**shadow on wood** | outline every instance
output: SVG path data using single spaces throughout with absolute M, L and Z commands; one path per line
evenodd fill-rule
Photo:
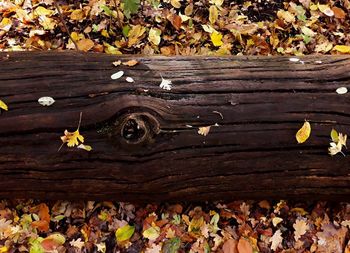
M 350 78 L 349 66 L 350 58 L 343 56 L 308 56 L 297 62 L 289 61 L 289 57 L 172 57 L 115 56 L 98 54 L 84 54 L 71 52 L 20 52 L 0 53 L 0 99 L 8 104 L 10 110 L 0 112 L 0 197 L 19 198 L 90 199 L 111 199 L 127 201 L 194 200 L 251 198 L 286 198 L 349 199 L 349 158 L 339 155 L 332 157 L 327 154 L 332 127 L 343 133 L 349 133 L 350 115 L 349 94 L 339 95 L 335 91 L 339 86 L 348 86 Z M 65 146 L 58 152 L 64 130 L 75 131 L 81 111 L 83 116 L 80 131 L 85 138 L 85 142 L 94 148 L 91 152 Z M 311 138 L 305 144 L 297 144 L 295 134 L 306 119 L 312 124 Z M 113 67 L 112 62 L 118 60 L 137 59 L 140 63 L 133 67 L 123 66 Z M 56 101 L 52 106 L 43 107 L 36 101 L 42 96 L 52 96 Z M 161 76 L 172 81 L 172 90 L 165 90 L 160 88 Z M 204 136 L 198 134 L 198 127 L 211 126 L 209 134 Z M 120 79 L 112 80 L 110 75 L 122 69 L 126 73 Z M 133 77 L 134 83 L 126 82 L 125 77 Z

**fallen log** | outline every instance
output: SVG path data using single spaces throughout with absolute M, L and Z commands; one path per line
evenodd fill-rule
M 340 95 L 335 92 L 338 87 L 349 85 L 350 75 L 348 69 L 350 61 L 349 56 L 309 56 L 293 60 L 286 57 L 166 57 L 116 56 L 100 54 L 85 54 L 71 52 L 0 52 L 0 99 L 8 105 L 8 111 L 2 110 L 0 116 L 0 198 L 87 199 L 105 199 L 127 201 L 198 200 L 250 198 L 291 198 L 350 199 L 349 157 L 340 155 L 330 156 L 328 152 L 331 128 L 349 134 L 350 116 L 349 94 Z M 65 145 L 58 151 L 65 130 L 72 132 L 77 130 L 80 112 L 82 116 L 80 132 L 93 150 L 89 152 Z M 305 120 L 311 122 L 312 132 L 310 138 L 304 144 L 297 144 L 294 136 Z M 43 106 L 38 103 L 38 99 L 45 96 L 54 97 L 55 103 L 50 106 Z M 135 66 L 113 66 L 112 62 L 119 60 L 125 62 L 132 59 L 140 62 Z M 198 133 L 199 127 L 209 127 L 210 132 L 205 136 Z M 111 79 L 111 75 L 122 70 L 125 74 L 117 80 Z M 172 81 L 171 87 L 159 87 L 163 79 Z M 131 77 L 135 82 L 127 82 L 125 77 Z

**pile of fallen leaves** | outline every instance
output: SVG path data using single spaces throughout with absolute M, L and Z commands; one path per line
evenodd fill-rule
M 350 53 L 350 31 L 349 22 L 350 0 L 294 0 L 290 1 L 276 0 L 240 0 L 236 1 L 212 0 L 199 1 L 187 0 L 124 0 L 86 0 L 82 1 L 64 0 L 0 0 L 0 50 L 31 50 L 76 49 L 84 51 L 104 52 L 111 54 L 135 53 L 173 55 L 234 55 L 238 54 L 261 55 L 298 55 L 314 53 Z
M 258 202 L 250 201 L 237 201 L 229 203 L 211 203 L 200 206 L 182 203 L 172 204 L 153 205 L 149 204 L 136 206 L 128 203 L 96 202 L 74 202 L 60 201 L 49 203 L 43 203 L 32 201 L 14 200 L 0 202 L 0 252 L 28 252 L 33 253 L 56 252 L 136 252 L 157 253 L 196 252 L 200 253 L 209 252 L 237 253 L 272 252 L 328 252 L 333 253 L 350 252 L 350 245 L 348 231 L 350 224 L 350 204 L 344 203 L 333 205 L 325 202 L 311 203 L 288 203 L 284 201 L 274 202 L 262 201 Z

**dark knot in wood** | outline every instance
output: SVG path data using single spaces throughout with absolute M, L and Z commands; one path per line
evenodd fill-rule
M 159 131 L 159 124 L 157 120 L 154 116 L 149 113 L 145 112 L 146 113 L 134 113 L 123 115 L 123 118 L 119 121 L 120 123 L 118 129 L 122 138 L 126 143 L 131 144 L 135 144 L 148 143 Z

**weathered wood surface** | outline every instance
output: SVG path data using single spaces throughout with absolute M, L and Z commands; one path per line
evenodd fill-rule
M 97 54 L 82 54 L 71 52 L 20 52 L 16 53 L 0 53 L 0 99 L 8 104 L 9 112 L 2 111 L 0 117 L 0 197 L 75 199 L 111 199 L 133 201 L 194 200 L 246 198 L 306 198 L 350 199 L 349 156 L 338 155 L 333 158 L 327 154 L 331 129 L 335 128 L 341 132 L 350 133 L 350 94 L 339 95 L 334 91 L 341 86 L 349 86 L 350 74 L 350 58 L 345 56 L 305 57 L 302 62 L 292 62 L 286 57 L 229 57 L 225 58 L 199 57 L 177 58 L 124 56 L 120 57 Z M 92 152 L 64 147 L 57 153 L 61 142 L 60 137 L 65 129 L 72 131 L 76 129 L 80 112 L 83 113 L 81 132 L 93 148 Z M 295 134 L 306 118 L 312 125 L 312 135 L 305 144 L 296 144 Z M 112 67 L 112 62 L 119 59 L 138 59 L 140 64 L 133 67 Z M 49 107 L 43 107 L 36 101 L 43 96 L 52 96 L 57 102 Z M 170 92 L 160 88 L 161 75 L 174 83 Z M 207 136 L 202 136 L 197 133 L 199 126 L 215 125 Z M 118 80 L 111 80 L 110 76 L 119 70 L 125 70 L 125 76 Z M 125 81 L 127 75 L 136 81 L 130 84 Z M 140 129 L 133 134 L 136 122 Z

